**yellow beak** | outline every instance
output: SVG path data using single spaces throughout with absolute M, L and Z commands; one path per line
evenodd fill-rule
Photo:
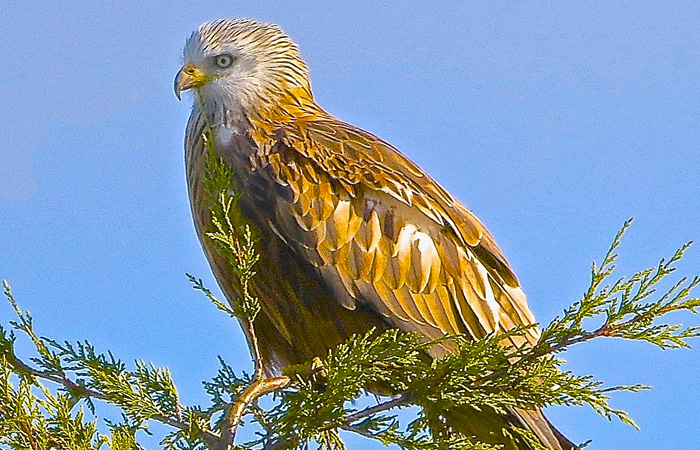
M 174 81 L 174 91 L 176 96 L 180 101 L 182 92 L 195 88 L 198 88 L 210 81 L 210 77 L 206 75 L 203 71 L 193 64 L 187 64 L 178 72 Z

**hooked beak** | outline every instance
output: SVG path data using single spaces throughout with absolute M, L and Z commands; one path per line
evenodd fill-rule
M 207 83 L 210 79 L 203 71 L 193 64 L 187 64 L 178 72 L 174 81 L 174 91 L 178 100 L 181 100 L 181 93 L 194 88 L 198 88 Z

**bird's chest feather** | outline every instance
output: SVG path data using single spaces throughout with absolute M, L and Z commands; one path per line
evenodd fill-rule
M 250 136 L 250 131 L 242 127 L 220 127 L 215 129 L 215 146 L 217 153 L 234 171 L 234 188 L 241 197 L 239 205 L 245 217 L 262 232 L 275 232 L 274 222 L 279 219 L 280 209 L 284 209 L 286 205 L 293 203 L 294 191 L 285 176 L 280 170 L 280 165 L 287 163 L 279 152 L 279 147 L 270 145 L 258 145 Z

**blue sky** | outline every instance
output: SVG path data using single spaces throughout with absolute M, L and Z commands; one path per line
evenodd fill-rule
M 215 285 L 192 228 L 184 179 L 182 139 L 189 106 L 174 99 L 172 85 L 186 37 L 203 20 L 244 16 L 280 24 L 298 43 L 310 68 L 315 97 L 328 111 L 387 139 L 416 161 L 475 212 L 492 231 L 520 277 L 537 318 L 545 323 L 580 296 L 587 285 L 590 262 L 601 258 L 618 227 L 631 215 L 637 219 L 621 247 L 620 274 L 651 266 L 686 241 L 700 238 L 700 6 L 692 2 L 581 2 L 577 3 L 445 2 L 428 6 L 423 2 L 327 2 L 208 2 L 188 3 L 167 1 L 118 6 L 74 1 L 69 9 L 49 2 L 5 2 L 0 15 L 3 42 L 0 53 L 0 277 L 10 281 L 22 305 L 33 312 L 38 330 L 54 338 L 85 339 L 129 361 L 139 357 L 171 368 L 186 403 L 204 401 L 199 381 L 214 374 L 217 354 L 248 368 L 247 349 L 237 326 L 191 289 L 183 274 L 188 271 Z M 576 442 L 593 439 L 593 449 L 682 449 L 697 446 L 700 405 L 700 350 L 663 352 L 634 342 L 597 342 L 566 353 L 567 367 L 579 373 L 591 373 L 610 384 L 641 382 L 655 386 L 651 392 L 615 395 L 612 405 L 629 411 L 642 431 L 600 418 L 588 408 L 552 408 L 547 415 Z M 695 248 L 678 268 L 682 275 L 700 274 L 700 249 Z M 698 317 L 677 314 L 673 319 L 689 325 L 700 325 Z M 0 304 L 0 321 L 10 320 L 10 308 Z M 353 439 L 354 448 L 376 448 Z

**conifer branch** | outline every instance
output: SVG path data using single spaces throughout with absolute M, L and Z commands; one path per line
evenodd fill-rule
M 196 449 L 199 444 L 213 450 L 232 449 L 242 417 L 249 414 L 264 429 L 259 439 L 238 446 L 242 448 L 301 448 L 312 440 L 341 448 L 336 430 L 344 430 L 410 449 L 462 448 L 485 449 L 493 447 L 455 435 L 433 434 L 436 414 L 467 403 L 502 411 L 514 407 L 541 407 L 549 405 L 589 405 L 601 415 L 635 425 L 625 412 L 608 406 L 609 394 L 621 390 L 635 391 L 646 388 L 640 385 L 605 387 L 590 376 L 578 376 L 560 369 L 562 361 L 553 356 L 572 346 L 595 338 L 612 337 L 646 341 L 663 348 L 686 348 L 688 339 L 698 336 L 697 328 L 654 323 L 662 316 L 678 310 L 697 312 L 700 301 L 689 296 L 699 281 L 682 279 L 652 300 L 653 291 L 662 279 L 671 273 L 687 248 L 686 244 L 667 261 L 605 286 L 606 281 L 613 272 L 620 233 L 599 268 L 593 265 L 591 284 L 582 298 L 544 329 L 540 341 L 532 347 L 508 348 L 500 344 L 504 339 L 527 332 L 523 327 L 475 341 L 463 336 L 451 336 L 435 342 L 425 342 L 418 336 L 393 330 L 356 336 L 329 352 L 325 359 L 286 369 L 284 378 L 262 378 L 258 363 L 253 377 L 240 377 L 222 360 L 218 375 L 204 386 L 213 403 L 208 409 L 181 406 L 168 372 L 138 361 L 134 371 L 127 371 L 123 363 L 109 354 L 99 355 L 89 343 L 61 344 L 35 334 L 31 315 L 20 310 L 7 283 L 4 293 L 18 316 L 11 326 L 31 339 L 39 356 L 32 359 L 36 366 L 20 360 L 14 353 L 15 334 L 0 328 L 0 350 L 6 374 L 16 373 L 21 379 L 50 381 L 64 388 L 71 409 L 80 401 L 102 400 L 122 407 L 130 421 L 113 426 L 111 439 L 134 443 L 134 435 L 149 420 L 161 422 L 176 429 L 162 441 L 166 449 Z M 349 402 L 361 396 L 366 386 L 381 384 L 398 395 L 358 411 Z M 190 276 L 194 288 L 203 292 L 220 309 L 239 319 L 243 311 L 256 312 L 256 299 L 248 293 L 247 305 L 220 303 L 201 281 Z M 15 423 L 27 448 L 41 448 L 42 431 L 26 419 Z M 400 429 L 397 419 L 386 414 L 404 406 L 420 406 L 417 418 L 405 429 Z M 430 346 L 442 344 L 448 339 L 456 346 L 457 351 L 431 363 L 422 356 Z M 245 253 L 235 261 L 252 261 L 249 240 L 239 240 L 233 251 Z M 259 407 L 256 400 L 271 393 L 278 395 L 278 403 L 268 411 Z M 585 319 L 603 318 L 601 326 L 589 330 L 582 325 Z M 32 398 L 26 384 L 20 384 L 21 396 L 25 402 Z M 10 406 L 0 397 L 0 418 L 5 417 Z M 42 392 L 55 404 L 62 402 L 42 387 Z M 237 242 L 231 235 L 221 242 Z M 10 389 L 8 374 L 4 390 Z

